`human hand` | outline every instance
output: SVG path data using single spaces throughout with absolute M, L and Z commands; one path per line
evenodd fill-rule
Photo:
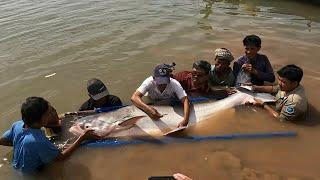
M 245 71 L 251 74 L 257 74 L 257 70 L 254 68 L 253 68 L 252 64 L 251 64 L 246 63 L 242 65 L 242 67 L 244 70 Z
M 233 94 L 237 92 L 236 88 L 232 87 L 230 87 L 226 89 L 227 94 L 229 95 Z
M 187 176 L 180 173 L 177 173 L 173 174 L 173 177 L 177 180 L 193 180 L 191 178 Z
M 151 107 L 150 108 L 150 112 L 149 110 L 148 116 L 153 120 L 157 120 L 161 118 L 162 117 L 164 116 L 160 114 L 155 108 Z
M 255 98 L 254 97 L 255 102 L 254 100 L 253 105 L 258 106 L 263 106 L 264 104 L 262 100 Z
M 102 138 L 102 137 L 97 135 L 94 131 L 93 129 L 89 128 L 85 129 L 84 131 L 80 137 L 82 140 L 98 140 Z
M 178 127 L 183 127 L 188 125 L 188 121 L 184 119 L 185 120 L 183 120 L 179 123 L 177 127 L 180 128 Z

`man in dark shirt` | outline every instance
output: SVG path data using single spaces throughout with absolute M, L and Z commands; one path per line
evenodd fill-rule
M 121 100 L 117 96 L 111 95 L 109 93 L 107 88 L 101 80 L 94 78 L 92 79 L 90 79 L 87 84 L 88 96 L 89 94 L 90 99 L 83 103 L 79 110 L 80 111 L 90 110 L 94 110 L 94 108 L 109 107 L 118 106 L 122 106 L 122 104 Z
M 245 48 L 245 55 L 241 56 L 239 59 L 234 62 L 233 69 L 234 74 L 236 78 L 236 84 L 238 85 L 244 83 L 249 83 L 251 82 L 253 85 L 263 85 L 265 80 L 266 81 L 272 83 L 275 81 L 275 77 L 272 66 L 271 65 L 266 55 L 260 54 L 257 52 L 260 50 L 261 46 L 261 40 L 258 36 L 254 35 L 249 35 L 244 38 L 243 43 L 243 44 Z M 248 82 L 244 82 L 238 78 L 244 74 L 245 74 L 249 75 L 245 78 Z
M 193 65 L 193 71 L 184 71 L 174 74 L 173 77 L 175 79 L 180 83 L 183 88 L 187 93 L 188 94 L 200 94 L 204 95 L 208 94 L 209 90 L 208 83 L 209 76 L 209 72 L 211 68 L 211 64 L 209 62 L 202 60 L 198 60 L 200 61 L 196 61 Z

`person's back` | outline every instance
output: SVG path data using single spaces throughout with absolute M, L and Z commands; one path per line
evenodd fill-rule
M 31 172 L 35 170 L 40 170 L 43 166 L 51 161 L 59 155 L 59 151 L 46 137 L 43 132 L 39 129 L 28 128 L 24 128 L 24 122 L 21 120 L 13 124 L 11 130 L 7 131 L 4 135 L 5 138 L 13 140 L 13 147 L 14 151 L 13 160 L 12 164 L 14 168 L 22 171 L 23 172 Z
M 24 173 L 31 173 L 35 172 L 40 169 L 45 165 L 56 160 L 63 160 L 72 154 L 72 153 L 80 144 L 83 141 L 90 138 L 99 139 L 100 137 L 95 134 L 92 129 L 86 129 L 83 134 L 78 137 L 77 140 L 68 147 L 61 152 L 48 140 L 42 131 L 41 128 L 48 125 L 49 122 L 53 122 L 58 116 L 56 110 L 50 105 L 48 101 L 40 97 L 28 97 L 21 107 L 21 114 L 22 120 L 18 121 L 12 125 L 11 129 L 7 130 L 0 138 L 0 145 L 7 146 L 13 146 L 13 151 L 14 151 L 12 164 L 14 168 L 23 172 Z

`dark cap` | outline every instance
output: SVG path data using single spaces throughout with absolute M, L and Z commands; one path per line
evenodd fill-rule
M 108 89 L 107 88 L 101 80 L 95 78 L 88 80 L 87 87 L 88 93 L 91 98 L 95 100 L 98 100 L 108 95 L 109 95 Z
M 157 85 L 164 84 L 169 84 L 170 82 L 170 75 L 171 69 L 169 65 L 165 64 L 161 64 L 161 65 L 156 66 L 154 70 L 154 74 L 153 78 Z

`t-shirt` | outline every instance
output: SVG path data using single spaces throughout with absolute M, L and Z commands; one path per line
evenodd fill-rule
M 188 95 L 186 93 L 178 81 L 172 78 L 170 78 L 170 83 L 168 84 L 167 85 L 165 89 L 162 93 L 158 90 L 157 86 L 151 75 L 150 77 L 149 77 L 145 80 L 137 90 L 138 91 L 144 95 L 148 96 L 150 99 L 155 100 L 164 100 L 175 99 L 177 98 L 181 100 L 184 97 Z
M 9 140 L 13 142 L 13 151 L 14 151 L 12 164 L 14 168 L 22 171 L 23 172 L 32 172 L 38 170 L 44 166 L 44 165 L 49 163 L 53 161 L 59 154 L 59 150 L 47 139 L 43 132 L 39 129 L 28 128 L 24 129 L 24 123 L 21 119 L 13 124 L 11 129 L 5 132 L 2 137 Z
M 173 78 L 177 80 L 181 85 L 186 92 L 189 93 L 208 93 L 209 89 L 208 88 L 208 82 L 206 82 L 205 81 L 204 86 L 199 87 L 195 87 L 192 82 L 193 81 L 192 76 L 193 71 L 183 71 L 178 73 L 177 73 L 173 75 Z
M 119 97 L 112 95 L 107 95 L 107 98 L 106 103 L 99 107 L 98 107 L 94 104 L 94 100 L 91 98 L 84 103 L 83 104 L 80 108 L 79 111 L 92 110 L 94 110 L 94 108 L 109 107 L 118 106 L 122 106 L 122 103 Z
M 254 85 L 263 85 L 265 80 L 266 81 L 272 83 L 275 81 L 275 77 L 272 66 L 271 65 L 269 60 L 266 55 L 261 54 L 257 54 L 255 58 L 251 60 L 248 59 L 246 55 L 244 55 L 240 57 L 234 62 L 233 66 L 233 70 L 235 77 L 237 77 L 241 71 L 242 65 L 246 63 L 251 63 L 253 68 L 255 68 L 257 71 L 257 75 L 252 75 L 251 73 L 251 83 Z
M 230 68 L 226 75 L 225 74 L 224 78 L 219 78 L 216 73 L 215 69 L 215 65 L 212 65 L 209 74 L 209 84 L 211 87 L 214 86 L 226 86 L 233 87 L 235 83 L 235 78 L 232 69 Z
M 287 94 L 283 91 L 279 90 L 276 96 L 276 110 L 281 113 L 280 114 L 280 119 L 289 120 L 289 121 L 301 119 L 305 118 L 306 112 L 307 112 L 308 102 L 303 88 L 300 84 L 296 89 Z

